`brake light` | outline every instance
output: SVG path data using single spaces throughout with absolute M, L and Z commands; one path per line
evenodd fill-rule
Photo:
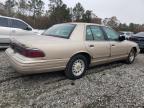
M 26 57 L 33 58 L 44 57 L 45 55 L 41 50 L 37 49 L 31 49 L 28 48 L 24 49 L 19 53 Z

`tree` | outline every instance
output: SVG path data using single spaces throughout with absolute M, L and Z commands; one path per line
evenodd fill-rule
M 60 0 L 50 0 L 49 9 L 48 13 L 49 11 L 49 19 L 51 23 L 51 25 L 55 24 L 56 23 L 60 23 L 67 22 L 71 20 L 70 11 L 70 9 L 66 7 L 68 6 L 65 4 Z
M 105 18 L 103 21 L 104 25 L 106 25 L 116 29 L 117 27 L 118 29 L 118 27 L 120 23 L 121 22 L 117 19 L 118 18 L 114 16 L 110 18 Z
M 81 20 L 83 16 L 85 11 L 83 7 L 80 3 L 77 3 L 75 7 L 73 9 L 73 14 L 75 18 L 76 21 L 81 21 Z
M 13 6 L 14 8 L 17 3 L 15 0 L 6 0 L 5 3 L 5 7 L 7 11 L 7 16 L 13 16 L 13 12 L 12 9 L 13 11 Z
M 5 5 L 2 3 L 0 3 L 1 7 L 0 5 L 0 15 L 6 16 L 7 15 L 6 12 Z
M 45 5 L 43 1 L 42 0 L 38 0 L 37 4 L 35 5 L 37 6 L 36 10 L 36 14 L 37 16 L 41 16 L 43 14 L 44 10 L 44 5 Z
M 97 16 L 95 15 L 97 14 L 91 13 L 91 23 L 102 24 L 102 18 L 101 18 Z
M 124 24 L 120 23 L 118 27 L 118 30 L 121 31 L 129 31 L 129 28 L 127 24 L 125 22 Z
M 24 15 L 27 14 L 28 6 L 27 0 L 20 0 L 17 2 L 18 8 L 18 14 Z
M 129 29 L 130 31 L 134 31 L 135 29 L 135 24 L 134 23 L 130 23 L 129 25 Z
M 137 24 L 131 23 L 128 25 L 125 23 L 122 24 L 121 22 L 118 28 L 119 31 L 130 31 L 135 33 L 139 32 L 144 31 L 144 25 L 143 24 L 141 25 L 142 24 Z
M 29 0 L 28 3 L 29 9 L 32 13 L 34 19 L 37 15 L 38 16 L 42 15 L 42 14 L 44 10 L 44 2 L 41 0 Z
M 92 11 L 88 10 L 83 14 L 82 21 L 85 22 L 90 23 L 92 19 Z
M 49 0 L 50 2 L 49 6 L 50 10 L 48 11 L 52 12 L 56 9 L 54 8 L 62 7 L 63 3 L 62 0 Z
M 34 22 L 34 27 L 36 22 L 36 17 L 39 16 L 41 16 L 43 12 L 44 6 L 44 2 L 41 0 L 29 0 L 28 3 L 29 9 L 32 13 L 33 18 Z

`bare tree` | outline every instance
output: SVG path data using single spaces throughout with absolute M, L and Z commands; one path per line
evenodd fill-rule
M 118 28 L 118 27 L 120 23 L 120 21 L 116 18 L 118 17 L 114 16 L 110 18 L 106 18 L 103 20 L 103 24 L 109 26 L 111 26 L 113 28 Z
M 73 9 L 73 14 L 75 18 L 76 21 L 81 21 L 81 20 L 83 16 L 85 11 L 83 7 L 80 3 L 77 3 L 75 7 Z
M 6 0 L 5 3 L 5 8 L 7 12 L 7 16 L 13 16 L 13 12 L 14 14 L 13 9 L 17 4 L 16 0 Z

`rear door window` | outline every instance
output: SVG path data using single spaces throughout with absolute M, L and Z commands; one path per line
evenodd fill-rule
M 103 27 L 104 30 L 107 36 L 110 41 L 118 41 L 119 39 L 119 35 L 116 31 L 111 28 L 107 27 Z
M 104 41 L 105 40 L 105 36 L 104 36 L 103 32 L 99 26 L 92 25 L 88 25 L 90 26 L 87 26 L 86 35 L 86 40 L 90 40 L 99 41 Z
M 90 26 L 87 26 L 86 31 L 86 40 L 89 41 L 93 41 L 94 39 Z
M 25 30 L 27 30 L 28 26 L 28 25 L 23 22 L 18 20 L 12 19 L 11 22 L 13 28 L 17 28 Z
M 1 18 L 0 16 L 0 26 L 5 27 L 9 27 L 8 18 Z

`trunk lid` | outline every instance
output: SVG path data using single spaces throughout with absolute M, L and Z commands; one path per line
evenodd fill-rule
M 68 41 L 68 39 L 56 37 L 51 36 L 37 35 L 34 35 L 30 36 L 20 36 L 22 37 L 16 36 L 11 39 L 13 41 L 11 42 L 18 43 L 19 43 L 23 45 L 28 47 L 37 48 L 48 45 L 52 44 L 63 43 Z

